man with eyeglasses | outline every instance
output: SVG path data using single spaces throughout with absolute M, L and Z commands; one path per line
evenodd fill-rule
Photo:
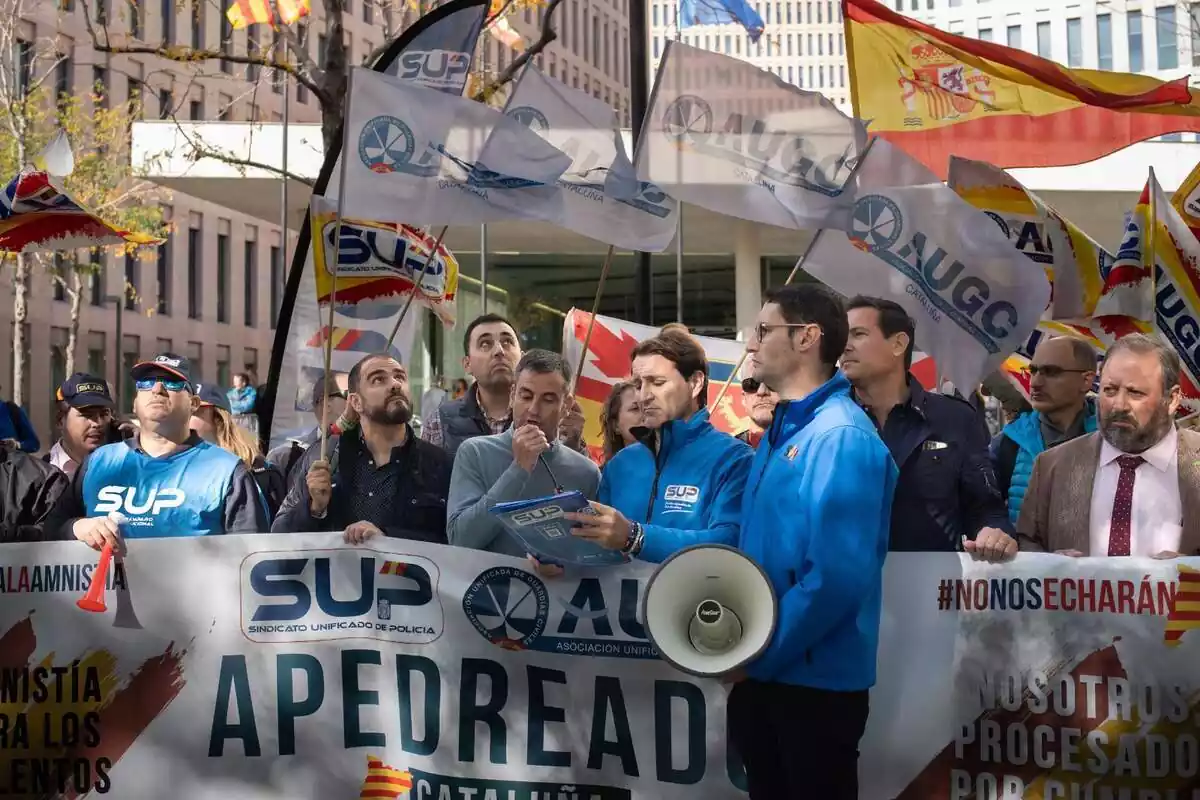
M 1037 456 L 1045 450 L 1098 430 L 1096 403 L 1089 397 L 1096 377 L 1097 353 L 1089 343 L 1079 338 L 1062 336 L 1043 339 L 1037 346 L 1030 365 L 1030 400 L 1034 410 L 1009 423 L 992 441 L 990 453 L 1001 493 L 1006 498 L 1009 517 L 1014 526 L 1019 517 Z
M 55 528 L 60 538 L 81 540 L 97 550 L 122 538 L 148 538 L 265 532 L 269 529 L 266 504 L 254 479 L 238 457 L 201 439 L 190 429 L 190 420 L 199 405 L 187 360 L 170 352 L 133 366 L 131 374 L 135 382 L 134 410 L 139 429 L 130 439 L 95 449 L 80 465 L 73 476 L 71 489 L 55 513 Z
M 1011 560 L 1019 549 L 988 455 L 989 436 L 985 421 L 968 402 L 953 396 L 926 391 L 910 372 L 914 348 L 915 322 L 899 304 L 885 299 L 857 296 L 847 303 L 849 332 L 840 367 L 853 386 L 855 400 L 869 414 L 900 471 L 892 512 L 890 549 L 894 551 L 945 552 L 966 551 L 977 559 L 993 562 Z

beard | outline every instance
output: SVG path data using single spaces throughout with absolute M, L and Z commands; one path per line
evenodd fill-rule
M 409 398 L 401 394 L 389 396 L 381 405 L 364 408 L 362 416 L 373 423 L 381 425 L 400 425 L 408 423 L 412 417 L 412 407 Z
M 1167 405 L 1162 405 L 1157 408 L 1149 421 L 1143 426 L 1139 426 L 1135 418 L 1127 412 L 1113 411 L 1102 417 L 1100 427 L 1102 437 L 1114 447 L 1125 453 L 1141 453 L 1158 443 L 1166 434 L 1173 423 Z M 1115 422 L 1124 422 L 1132 427 L 1114 427 Z

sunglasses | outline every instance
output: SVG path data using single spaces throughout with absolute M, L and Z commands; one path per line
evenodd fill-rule
M 154 389 L 157 384 L 161 383 L 168 392 L 177 392 L 191 389 L 189 382 L 183 380 L 171 379 L 150 378 L 137 380 L 135 384 L 137 391 L 150 391 Z

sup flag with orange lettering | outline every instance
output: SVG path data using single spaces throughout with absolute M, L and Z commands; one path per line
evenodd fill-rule
M 360 800 L 376 800 L 397 798 L 411 790 L 412 786 L 412 777 L 409 772 L 400 770 L 385 764 L 376 756 L 367 756 L 367 774 L 363 782 L 359 796 Z
M 233 29 L 240 29 L 256 24 L 292 24 L 303 17 L 309 16 L 311 12 L 311 0 L 258 0 L 235 0 L 226 11 L 226 16 Z
M 1021 50 L 951 34 L 901 15 L 875 0 L 843 0 L 844 14 L 855 115 L 870 122 L 870 130 L 894 142 L 945 179 L 948 159 L 953 154 L 1005 167 L 1038 167 L 1081 164 L 1135 143 L 1165 133 L 1200 130 L 1200 94 L 1189 88 L 1187 76 L 1166 82 L 1142 75 L 1067 68 Z

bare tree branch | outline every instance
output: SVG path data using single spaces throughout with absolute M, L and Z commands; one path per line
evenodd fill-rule
M 271 55 L 243 55 L 225 51 L 221 47 L 197 49 L 186 46 L 160 44 L 156 45 L 114 44 L 108 32 L 107 22 L 102 23 L 103 36 L 97 31 L 92 19 L 90 0 L 81 0 L 83 17 L 95 51 L 109 54 L 140 55 L 152 55 L 183 64 L 198 64 L 215 61 L 258 66 L 287 73 L 316 94 L 321 94 L 322 90 L 309 69 L 279 59 Z M 311 58 L 299 50 L 295 50 L 296 54 L 311 65 Z
M 481 101 L 485 101 L 501 88 L 515 79 L 518 72 L 533 58 L 542 52 L 547 46 L 558 38 L 557 34 L 552 25 L 553 14 L 563 0 L 549 0 L 546 6 L 539 38 L 529 45 L 498 75 L 496 79 L 477 93 L 474 99 Z
M 227 151 L 222 151 L 206 144 L 198 137 L 189 135 L 177 119 L 171 118 L 175 123 L 180 134 L 187 142 L 190 148 L 188 156 L 191 160 L 196 161 L 207 158 L 213 159 L 229 165 L 246 169 L 259 169 L 283 178 L 299 182 L 311 188 L 315 185 L 314 180 L 283 169 L 277 166 L 235 155 Z

